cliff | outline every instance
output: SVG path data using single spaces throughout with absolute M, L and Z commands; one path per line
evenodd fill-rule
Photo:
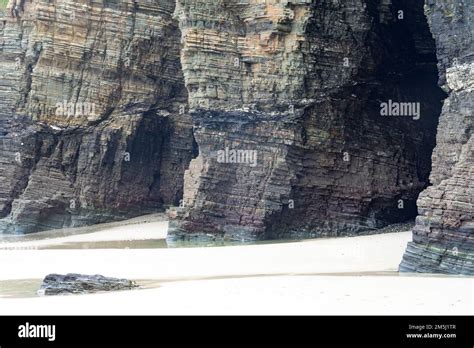
M 435 47 L 425 19 L 422 2 L 394 1 L 248 1 L 236 3 L 232 1 L 179 0 L 175 11 L 181 28 L 183 45 L 181 58 L 199 154 L 185 174 L 183 206 L 171 212 L 175 235 L 185 237 L 201 231 L 231 239 L 250 239 L 339 235 L 374 230 L 390 223 L 415 218 L 418 193 L 427 186 L 438 116 L 444 95 L 436 86 L 437 77 Z M 410 117 L 394 117 L 381 115 L 381 103 L 419 102 L 421 113 Z
M 175 5 L 171 0 L 155 2 L 118 1 L 25 1 L 23 7 L 12 13 L 13 0 L 1 21 L 0 91 L 0 231 L 24 233 L 47 229 L 74 226 L 130 217 L 159 209 L 165 204 L 177 204 L 182 195 L 183 174 L 193 156 L 193 139 L 191 122 L 186 108 L 187 96 L 179 58 L 179 31 L 172 17 Z
M 421 272 L 434 272 L 464 274 L 474 274 L 474 164 L 473 110 L 474 102 L 474 75 L 473 38 L 474 24 L 473 20 L 474 2 L 461 0 L 451 2 L 431 1 L 424 7 L 433 35 L 436 40 L 440 77 L 439 83 L 449 96 L 444 103 L 437 134 L 437 144 L 433 154 L 433 168 L 430 179 L 432 185 L 420 195 L 418 202 L 419 212 L 413 232 L 413 242 L 409 244 L 400 267 L 400 271 Z
M 23 233 L 121 219 L 171 207 L 171 238 L 228 238 L 237 240 L 350 235 L 375 231 L 385 225 L 417 218 L 413 237 L 400 267 L 402 271 L 473 273 L 472 64 L 472 5 L 469 1 L 401 0 L 244 0 L 69 1 L 31 0 L 11 2 L 0 18 L 0 233 Z

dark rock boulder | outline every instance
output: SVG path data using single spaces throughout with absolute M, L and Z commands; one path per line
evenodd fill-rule
M 46 276 L 38 292 L 39 295 L 51 296 L 52 295 L 75 294 L 81 294 L 112 291 L 129 290 L 139 287 L 134 281 L 132 281 L 125 279 L 111 278 L 100 275 L 92 275 L 70 274 L 64 275 L 52 274 L 47 276 Z

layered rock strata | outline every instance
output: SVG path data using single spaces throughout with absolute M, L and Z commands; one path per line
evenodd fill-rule
M 472 36 L 472 5 L 466 0 L 451 3 L 429 0 L 424 9 L 422 0 L 314 0 L 250 0 L 70 1 L 26 0 L 13 12 L 13 0 L 0 17 L 0 233 L 23 233 L 120 219 L 179 204 L 179 208 L 170 210 L 174 236 L 212 235 L 236 240 L 355 234 L 375 230 L 387 224 L 413 218 L 419 212 L 413 238 L 400 268 L 405 271 L 472 273 Z M 445 95 L 437 86 L 439 60 L 440 84 L 448 95 L 439 126 L 438 118 Z M 428 184 L 437 127 L 437 146 L 433 155 L 432 186 L 417 197 Z M 392 107 L 405 108 L 402 117 Z M 430 33 L 424 10 L 432 27 Z
M 56 1 L 25 1 L 19 13 L 12 14 L 13 0 L 1 20 L 0 37 L 0 169 L 0 232 L 27 233 L 45 229 L 75 226 L 122 218 L 157 210 L 164 205 L 177 204 L 182 196 L 183 174 L 194 154 L 191 120 L 187 112 L 187 94 L 180 65 L 179 52 L 180 32 L 172 16 L 175 5 L 172 0 L 148 1 Z
M 413 218 L 416 214 L 416 200 L 420 191 L 427 185 L 437 120 L 444 95 L 436 86 L 437 75 L 434 43 L 425 20 L 422 1 L 272 1 L 178 0 L 175 13 L 181 27 L 183 46 L 181 57 L 199 154 L 192 162 L 185 176 L 182 207 L 170 211 L 174 236 L 182 237 L 204 232 L 233 239 L 323 236 L 349 234 L 376 229 L 386 224 Z M 381 104 L 393 102 L 419 103 L 421 114 L 408 117 L 382 116 Z
M 419 212 L 413 232 L 413 242 L 409 243 L 400 267 L 400 271 L 413 272 L 433 272 L 461 274 L 474 274 L 474 142 L 473 131 L 474 120 L 473 116 L 474 104 L 474 56 L 473 47 L 474 19 L 474 2 L 461 0 L 452 2 L 428 1 L 425 10 L 433 35 L 436 40 L 440 77 L 439 83 L 449 95 L 444 103 L 437 135 L 437 144 L 433 154 L 433 168 L 430 179 L 432 185 L 420 195 L 418 202 Z
M 76 294 L 84 294 L 102 292 L 116 291 L 131 290 L 139 287 L 135 282 L 131 280 L 106 277 L 99 275 L 92 275 L 70 274 L 65 275 L 51 274 L 44 278 L 40 288 L 37 292 L 38 295 L 43 296 L 65 295 Z

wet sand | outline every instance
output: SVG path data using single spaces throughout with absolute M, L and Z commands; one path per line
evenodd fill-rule
M 167 223 L 163 221 L 143 222 L 136 223 L 75 235 L 1 244 L 0 257 L 0 314 L 43 314 L 47 315 L 102 314 L 349 314 L 379 314 L 432 315 L 473 314 L 474 277 L 464 277 L 398 274 L 397 269 L 407 243 L 411 238 L 411 232 L 404 232 L 346 238 L 321 239 L 298 242 L 202 248 L 129 248 L 121 242 L 139 241 L 146 243 L 161 241 L 166 237 Z M 145 287 L 140 290 L 101 294 L 47 297 L 36 297 L 34 293 L 35 284 L 49 273 L 74 273 L 95 274 L 136 280 Z M 70 249 L 75 242 L 77 247 L 86 243 L 105 248 Z

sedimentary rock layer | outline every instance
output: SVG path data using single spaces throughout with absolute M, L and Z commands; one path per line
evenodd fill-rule
M 27 1 L 16 11 L 11 11 L 12 2 L 0 20 L 0 232 L 22 233 L 93 223 L 141 214 L 179 203 L 180 207 L 170 210 L 175 235 L 209 234 L 237 239 L 322 236 L 360 233 L 415 217 L 417 198 L 419 211 L 413 242 L 409 245 L 400 270 L 472 273 L 473 228 L 472 71 L 472 4 L 467 0 L 452 2 L 428 0 L 424 9 L 422 0 L 266 0 L 164 0 Z M 445 94 L 437 86 L 438 64 L 442 89 L 449 95 L 438 127 L 438 117 Z M 437 127 L 437 146 L 433 156 L 432 185 L 418 198 L 419 193 L 428 186 Z
M 461 0 L 452 2 L 428 1 L 425 10 L 436 44 L 439 63 L 440 84 L 449 95 L 444 104 L 437 133 L 437 144 L 433 154 L 433 168 L 430 179 L 432 185 L 420 195 L 418 202 L 419 214 L 413 233 L 413 242 L 409 243 L 400 267 L 400 271 L 417 272 L 434 272 L 464 274 L 474 274 L 474 139 L 473 135 L 474 85 L 474 58 L 473 54 L 474 10 L 474 2 Z
M 133 280 L 122 279 L 106 277 L 99 275 L 92 275 L 70 274 L 65 275 L 51 274 L 44 278 L 40 288 L 37 293 L 42 296 L 66 295 L 71 294 L 84 294 L 100 292 L 131 290 L 139 287 Z
M 27 233 L 45 229 L 72 226 L 128 217 L 159 209 L 165 204 L 177 204 L 182 196 L 183 174 L 193 155 L 193 138 L 190 118 L 186 109 L 187 96 L 179 60 L 180 33 L 176 22 L 172 17 L 175 5 L 173 0 L 147 1 L 57 1 L 26 1 L 20 10 L 11 12 L 12 2 L 0 22 L 0 216 L 0 232 Z
M 437 74 L 434 42 L 424 17 L 422 1 L 276 1 L 178 0 L 175 13 L 181 27 L 183 46 L 181 57 L 199 154 L 185 174 L 184 197 L 181 207 L 170 211 L 176 236 L 204 232 L 236 238 L 274 238 L 286 236 L 314 236 L 349 234 L 378 228 L 386 224 L 414 217 L 416 213 L 415 203 L 419 193 L 427 185 L 437 120 L 444 95 L 436 86 Z M 382 116 L 381 103 L 415 102 L 420 108 L 420 115 Z

